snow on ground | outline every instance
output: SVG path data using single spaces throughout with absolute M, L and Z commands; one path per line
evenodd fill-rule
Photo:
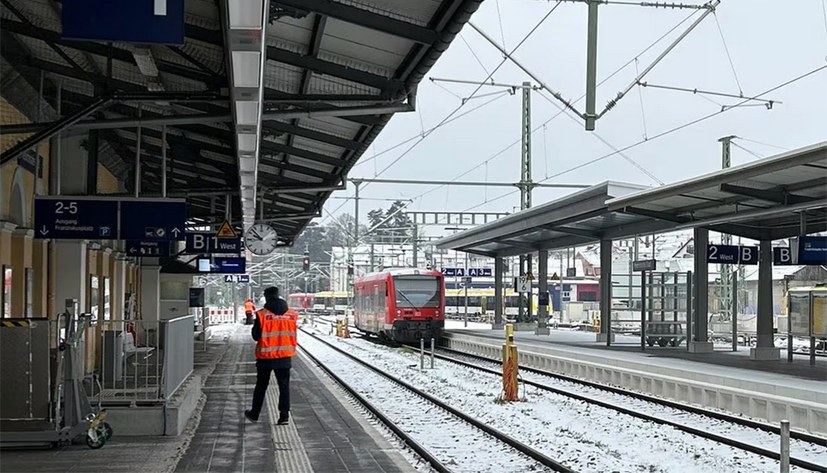
M 474 322 L 469 321 L 466 328 L 464 320 L 457 320 L 445 319 L 445 329 L 453 330 L 472 329 L 491 329 L 491 324 L 486 323 Z
M 578 471 L 647 472 L 739 472 L 774 471 L 778 469 L 778 462 L 663 426 L 531 387 L 520 392 L 526 397 L 526 402 L 501 404 L 495 401 L 501 390 L 501 378 L 439 360 L 434 370 L 419 371 L 419 355 L 406 348 L 391 348 L 357 338 L 345 340 L 325 335 L 328 340 L 382 369 L 391 372 L 423 390 L 515 437 Z M 805 452 L 794 451 L 794 455 L 804 457 Z M 311 337 L 299 335 L 301 343 Z M 439 431 L 441 426 L 436 424 L 434 430 Z
M 433 404 L 402 387 L 347 358 L 312 338 L 306 336 L 301 338 L 301 346 L 342 377 L 356 390 L 425 448 L 452 470 L 459 472 L 489 471 L 494 472 L 528 472 L 551 471 L 527 456 L 437 407 Z

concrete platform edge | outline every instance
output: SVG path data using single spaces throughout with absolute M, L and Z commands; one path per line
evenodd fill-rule
M 529 350 L 523 345 L 520 351 L 520 364 L 525 366 L 649 394 L 671 400 L 693 404 L 712 409 L 717 409 L 747 416 L 772 423 L 776 423 L 783 419 L 789 419 L 794 429 L 805 431 L 820 435 L 827 435 L 827 403 L 789 397 L 753 390 L 749 386 L 739 387 L 711 383 L 632 368 L 572 358 L 572 352 L 555 353 L 555 349 L 548 349 L 534 345 Z M 447 336 L 442 339 L 443 346 L 456 350 L 496 358 L 500 357 L 501 348 L 488 340 L 467 336 Z
M 361 412 L 353 405 L 338 395 L 334 396 L 340 407 L 350 413 L 355 420 L 360 424 L 365 431 L 390 458 L 401 471 L 408 471 L 413 472 L 417 471 L 396 447 L 393 446 L 383 432 L 365 418 L 365 414 Z M 299 355 L 315 375 L 320 384 L 333 393 L 341 392 L 341 389 L 335 383 L 322 373 L 320 369 L 309 359 L 300 353 Z

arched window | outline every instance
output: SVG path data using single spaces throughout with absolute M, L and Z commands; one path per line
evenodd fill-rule
M 9 216 L 12 222 L 22 227 L 26 227 L 28 222 L 28 213 L 26 207 L 26 187 L 24 179 L 24 170 L 17 168 L 13 177 L 10 199 Z

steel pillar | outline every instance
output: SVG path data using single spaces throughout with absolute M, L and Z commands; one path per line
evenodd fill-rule
M 595 341 L 601 342 L 605 341 L 610 347 L 613 336 L 611 329 L 611 311 L 612 289 L 612 254 L 613 240 L 600 240 L 600 281 L 599 285 L 600 295 L 600 330 Z
M 588 0 L 587 50 L 586 69 L 586 110 L 584 115 L 585 121 L 585 130 L 592 131 L 595 129 L 596 113 L 597 53 L 598 11 L 601 0 Z
M 772 288 L 772 248 L 770 240 L 762 240 L 759 244 L 759 257 L 757 309 L 757 345 L 750 349 L 750 360 L 780 360 L 780 348 L 774 347 L 774 322 Z
M 504 301 L 503 294 L 503 259 L 500 257 L 494 257 L 494 264 L 495 294 L 495 309 L 494 307 L 495 315 L 494 322 L 491 329 L 500 330 L 504 327 L 503 320 L 503 308 L 504 310 L 503 301 Z
M 708 339 L 708 264 L 706 259 L 707 249 L 709 242 L 709 230 L 702 228 L 694 228 L 694 240 L 695 248 L 693 272 L 697 281 L 693 286 L 694 304 L 692 330 L 688 344 L 688 351 L 696 353 L 712 353 L 713 345 Z
M 548 305 L 539 302 L 543 294 L 548 295 L 548 250 L 542 250 L 538 252 L 538 278 L 539 284 L 538 291 L 538 324 L 534 334 L 541 335 L 547 335 L 550 333 L 547 322 L 548 318 Z

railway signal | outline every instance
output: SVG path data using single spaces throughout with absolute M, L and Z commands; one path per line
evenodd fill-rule
M 305 271 L 306 272 L 310 270 L 310 260 L 309 256 L 304 256 L 302 265 L 303 271 Z

